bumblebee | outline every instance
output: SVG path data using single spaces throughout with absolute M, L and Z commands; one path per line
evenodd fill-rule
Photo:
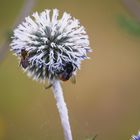
M 21 55 L 20 66 L 22 66 L 25 70 L 29 65 L 28 53 L 25 49 L 21 49 Z
M 64 69 L 62 72 L 58 73 L 58 79 L 59 79 L 63 81 L 69 81 L 67 80 L 71 79 L 71 82 L 75 84 L 76 83 L 76 79 L 74 73 L 75 70 L 71 62 L 70 62 L 66 63 L 66 64 L 63 69 Z M 46 87 L 44 88 L 47 89 L 48 89 L 52 87 L 52 84 L 51 84 Z
M 76 81 L 74 74 L 75 69 L 74 68 L 71 62 L 70 62 L 66 63 L 66 65 L 64 67 L 64 71 L 63 72 L 58 75 L 60 76 L 58 76 L 60 80 L 64 81 L 68 81 L 71 77 L 72 78 L 72 82 L 75 83 L 76 82 L 75 79 Z

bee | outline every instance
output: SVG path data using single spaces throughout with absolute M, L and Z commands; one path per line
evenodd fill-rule
M 75 70 L 71 62 L 70 62 L 66 63 L 66 65 L 64 66 L 64 70 L 62 72 L 58 73 L 58 78 L 63 81 L 69 81 L 67 80 L 71 79 L 71 81 L 74 85 L 76 83 L 76 79 L 74 73 Z M 51 84 L 46 87 L 44 88 L 47 89 L 48 89 L 52 87 L 52 84 Z
M 59 77 L 59 79 L 63 81 L 68 81 L 71 77 L 72 82 L 75 83 L 76 81 L 74 73 L 75 70 L 71 62 L 70 62 L 66 63 L 66 65 L 64 67 L 64 71 L 60 73 L 58 77 Z
M 25 70 L 27 68 L 29 64 L 28 53 L 25 49 L 21 49 L 21 55 L 20 66 L 22 66 Z

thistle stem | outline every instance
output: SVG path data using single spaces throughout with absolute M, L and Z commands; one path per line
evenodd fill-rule
M 64 100 L 63 93 L 60 83 L 60 82 L 59 80 L 55 80 L 53 83 L 52 90 L 53 88 L 53 93 L 56 100 L 56 103 L 60 117 L 62 126 L 63 128 L 65 139 L 66 140 L 72 140 L 72 135 L 70 126 L 68 114 L 68 110 L 66 104 Z

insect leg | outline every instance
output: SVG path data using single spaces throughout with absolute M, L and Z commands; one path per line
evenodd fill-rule
M 48 89 L 52 87 L 52 84 L 51 84 L 46 87 L 44 88 L 47 89 Z

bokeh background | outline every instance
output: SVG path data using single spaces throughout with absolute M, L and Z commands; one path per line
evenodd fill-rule
M 84 25 L 89 36 L 91 48 L 93 49 L 93 52 L 89 54 L 92 59 L 83 62 L 80 70 L 77 75 L 77 82 L 75 86 L 69 81 L 62 84 L 64 90 L 64 94 L 69 110 L 70 121 L 72 129 L 74 140 L 84 140 L 98 134 L 97 140 L 129 140 L 132 134 L 137 134 L 137 132 L 140 128 L 140 17 L 140 0 L 68 0 L 70 1 L 62 0 L 0 0 L 0 140 L 63 140 L 63 133 L 54 98 L 51 90 L 45 90 L 43 85 L 29 79 L 21 70 L 18 62 L 16 58 L 9 50 L 8 42 L 9 34 L 14 27 L 19 23 L 26 11 L 30 11 L 30 14 L 36 11 L 40 12 L 47 8 L 48 9 L 58 8 L 61 12 L 67 11 L 73 16 L 79 19 L 82 25 Z

